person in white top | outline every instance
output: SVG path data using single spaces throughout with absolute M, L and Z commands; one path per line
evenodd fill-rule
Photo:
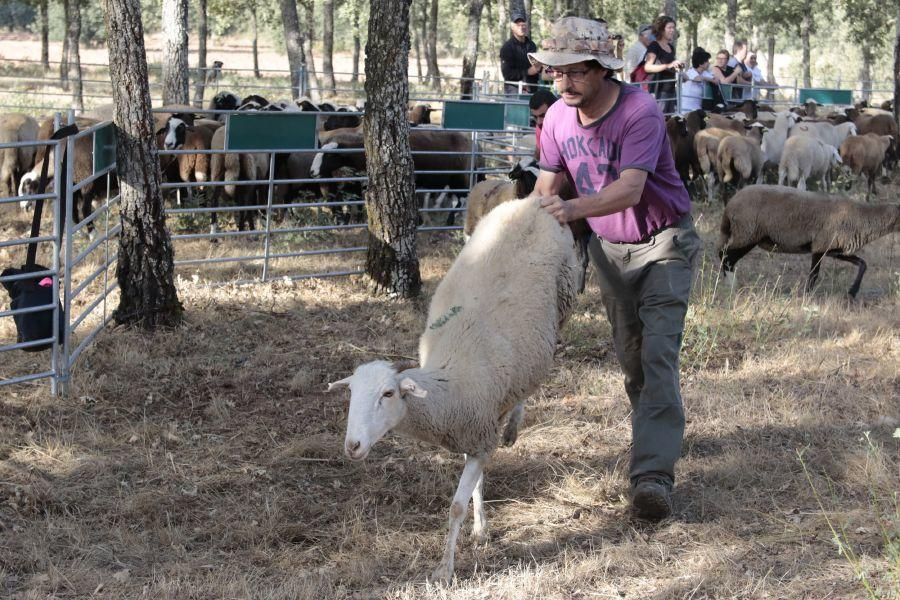
M 625 52 L 624 57 L 625 65 L 623 69 L 623 74 L 627 81 L 632 83 L 631 74 L 644 59 L 648 46 L 655 38 L 652 33 L 652 28 L 650 24 L 643 24 L 638 29 L 638 38 Z
M 761 68 L 758 65 L 756 52 L 752 52 L 748 57 L 746 64 L 751 75 L 751 79 L 754 85 L 752 99 L 759 99 L 760 87 L 770 85 L 763 76 Z
M 742 40 L 735 40 L 732 49 L 732 54 L 726 64 L 734 70 L 739 64 L 743 70 L 734 83 L 732 99 L 739 100 L 750 97 L 750 89 L 751 75 L 744 62 L 748 54 L 748 46 L 746 41 Z
M 681 115 L 701 108 L 704 95 L 706 82 L 715 82 L 715 77 L 709 70 L 711 54 L 700 47 L 696 47 L 693 52 L 691 59 L 692 68 L 683 73 L 682 77 L 681 98 Z

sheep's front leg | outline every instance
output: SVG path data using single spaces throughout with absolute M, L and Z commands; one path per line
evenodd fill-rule
M 473 507 L 473 520 L 472 539 L 477 543 L 481 543 L 487 541 L 488 537 L 487 524 L 483 500 L 483 472 L 477 482 L 473 491 L 472 499 Z
M 449 530 L 444 555 L 441 562 L 432 574 L 432 581 L 449 582 L 452 578 L 454 570 L 454 557 L 457 538 L 462 524 L 466 516 L 469 502 L 483 474 L 484 458 L 477 456 L 466 456 L 466 463 L 450 508 L 449 519 Z

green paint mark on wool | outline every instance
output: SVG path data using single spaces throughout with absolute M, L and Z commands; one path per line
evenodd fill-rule
M 440 317 L 434 322 L 430 325 L 428 329 L 435 330 L 441 327 L 447 323 L 451 318 L 463 310 L 461 306 L 452 306 L 448 312 Z

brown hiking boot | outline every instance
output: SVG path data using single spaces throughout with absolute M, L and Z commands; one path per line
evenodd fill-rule
M 659 521 L 671 516 L 673 509 L 673 504 L 671 496 L 672 484 L 667 478 L 655 475 L 646 475 L 638 478 L 632 488 L 631 495 L 631 502 L 634 513 L 637 518 L 652 521 Z

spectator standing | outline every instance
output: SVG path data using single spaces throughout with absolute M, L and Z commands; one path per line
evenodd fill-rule
M 611 327 L 617 358 L 625 376 L 625 390 L 632 405 L 631 504 L 637 517 L 656 521 L 671 515 L 675 464 L 681 454 L 685 421 L 680 391 L 678 359 L 692 279 L 693 264 L 701 245 L 690 215 L 690 200 L 675 168 L 663 118 L 654 100 L 639 89 L 622 84 L 612 76 L 625 62 L 615 56 L 605 26 L 587 19 L 566 16 L 551 26 L 551 39 L 542 41 L 543 51 L 529 55 L 534 62 L 545 65 L 563 95 L 548 111 L 543 124 L 541 169 L 532 197 L 541 197 L 541 205 L 562 224 L 585 217 L 591 230 L 589 249 L 603 302 Z M 558 195 L 567 177 L 574 182 L 578 197 L 564 202 Z
M 684 114 L 691 111 L 701 109 L 706 83 L 715 81 L 715 77 L 709 70 L 711 55 L 700 46 L 693 50 L 691 61 L 692 67 L 683 74 L 681 101 L 681 113 Z
M 728 60 L 727 65 L 736 71 L 740 66 L 740 72 L 734 83 L 736 84 L 732 91 L 732 99 L 739 101 L 750 97 L 750 90 L 749 86 L 752 77 L 745 63 L 746 58 L 748 54 L 748 48 L 746 40 L 736 40 L 733 45 L 732 49 L 732 53 Z
M 529 107 L 531 115 L 535 122 L 535 159 L 540 160 L 540 143 L 544 118 L 547 111 L 558 99 L 549 89 L 543 88 L 539 88 L 531 97 L 529 101 Z
M 644 67 L 645 71 L 651 74 L 654 82 L 650 90 L 659 102 L 660 110 L 665 114 L 669 114 L 675 111 L 676 105 L 676 83 L 678 76 L 677 71 L 683 68 L 684 64 L 676 59 L 676 51 L 674 43 L 676 32 L 675 20 L 668 16 L 662 15 L 655 19 L 652 28 L 652 32 L 656 39 L 648 45 Z
M 535 43 L 528 36 L 529 30 L 526 15 L 521 11 L 516 10 L 511 13 L 511 36 L 502 46 L 500 52 L 501 71 L 504 81 L 504 93 L 511 95 L 519 93 L 519 85 L 515 82 L 523 82 L 530 84 L 537 84 L 539 79 L 540 67 L 531 64 L 528 58 L 528 54 L 537 50 Z M 529 93 L 533 91 L 530 85 L 522 87 L 522 93 Z
M 635 73 L 639 66 L 643 65 L 648 46 L 655 40 L 651 24 L 643 24 L 638 29 L 638 39 L 625 51 L 624 58 L 625 63 L 624 70 L 624 74 L 626 81 L 634 83 L 646 80 L 648 76 L 643 69 L 639 73 Z

